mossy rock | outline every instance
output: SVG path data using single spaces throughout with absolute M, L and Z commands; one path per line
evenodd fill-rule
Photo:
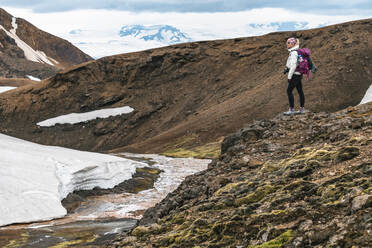
M 313 164 L 315 160 L 316 161 L 320 163 L 322 161 L 327 161 L 331 160 L 334 156 L 335 152 L 334 151 L 330 151 L 331 147 L 327 146 L 322 149 L 307 148 L 303 148 L 296 152 L 291 158 L 285 159 L 279 162 L 279 166 L 281 167 L 285 167 L 285 168 L 294 164 L 302 163 L 306 165 Z
M 249 180 L 247 180 L 240 182 L 230 183 L 221 188 L 217 191 L 216 191 L 214 195 L 217 196 L 222 195 L 220 194 L 232 193 L 238 190 L 242 187 L 247 187 L 253 184 L 254 183 L 247 181 Z
M 265 196 L 276 191 L 274 187 L 270 185 L 265 185 L 265 186 L 257 188 L 256 191 L 244 197 L 239 198 L 235 200 L 235 204 L 236 206 L 240 206 L 244 204 L 248 204 L 247 205 L 261 201 Z
M 131 234 L 137 237 L 138 238 L 142 238 L 150 233 L 150 228 L 145 226 L 137 226 L 136 228 L 132 230 Z
M 282 167 L 277 164 L 271 162 L 267 162 L 265 163 L 264 164 L 261 169 L 262 172 L 268 173 L 276 171 L 280 169 Z
M 344 161 L 352 159 L 356 157 L 360 154 L 360 150 L 358 147 L 352 146 L 345 146 L 347 147 L 343 147 L 339 150 L 338 151 L 336 156 L 336 160 L 340 161 Z
M 289 230 L 283 233 L 278 237 L 262 244 L 260 245 L 252 245 L 248 247 L 250 248 L 281 248 L 292 240 L 294 236 L 294 234 L 292 230 Z

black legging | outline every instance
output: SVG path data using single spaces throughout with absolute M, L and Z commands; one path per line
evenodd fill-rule
M 288 85 L 287 92 L 288 97 L 289 101 L 290 108 L 294 108 L 294 102 L 293 89 L 296 88 L 300 97 L 300 107 L 304 107 L 305 101 L 305 97 L 302 89 L 302 85 L 301 78 L 302 80 L 302 75 L 298 75 L 294 74 Z

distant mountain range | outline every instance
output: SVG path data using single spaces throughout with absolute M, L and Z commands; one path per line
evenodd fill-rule
M 272 29 L 276 31 L 289 31 L 300 30 L 309 29 L 310 27 L 309 23 L 307 22 L 298 22 L 292 21 L 290 22 L 273 22 L 266 24 L 256 24 L 258 23 L 253 24 L 249 24 L 249 28 L 250 27 L 254 29 L 264 29 L 268 28 Z M 326 26 L 324 25 L 318 25 L 317 27 Z
M 139 24 L 131 25 L 126 25 L 110 30 L 99 31 L 95 30 L 75 29 L 70 31 L 68 37 L 64 37 L 72 42 L 85 52 L 96 58 L 123 53 L 135 52 L 148 49 L 171 45 L 181 43 L 205 40 L 210 40 L 250 36 L 262 35 L 270 32 L 302 30 L 307 29 L 324 26 L 325 24 L 314 25 L 308 22 L 296 21 L 287 21 L 285 22 L 255 23 L 247 24 L 245 30 L 232 31 L 229 35 L 223 35 L 212 30 L 188 30 L 187 33 L 180 28 L 170 25 L 143 25 Z
M 154 25 L 150 26 L 138 25 L 127 25 L 123 26 L 119 33 L 120 37 L 135 37 L 142 40 L 147 41 L 155 41 L 167 44 L 174 44 L 178 43 L 191 42 L 192 40 L 188 35 L 182 32 L 178 29 L 172 26 L 168 25 Z

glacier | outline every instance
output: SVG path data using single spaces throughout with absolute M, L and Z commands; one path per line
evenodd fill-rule
M 37 125 L 44 127 L 49 127 L 53 126 L 57 124 L 74 124 L 84 122 L 98 118 L 107 118 L 111 116 L 115 116 L 130 113 L 134 111 L 134 109 L 128 106 L 124 106 L 124 107 L 113 108 L 109 108 L 81 113 L 72 113 L 65 115 L 63 115 L 42 121 L 37 123 Z
M 96 187 L 105 188 L 111 188 L 124 181 L 130 179 L 138 167 L 145 167 L 146 164 L 131 160 L 114 156 L 96 153 L 79 151 L 60 147 L 41 145 L 5 135 L 0 133 L 0 226 L 16 223 L 25 223 L 48 220 L 65 216 L 67 213 L 66 209 L 62 206 L 61 202 L 67 195 L 75 190 L 89 190 Z

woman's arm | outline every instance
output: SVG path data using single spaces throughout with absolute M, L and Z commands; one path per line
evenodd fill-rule
M 294 73 L 296 69 L 297 65 L 298 54 L 297 51 L 292 51 L 289 56 L 289 62 L 287 66 L 289 68 L 288 79 L 291 80 Z

